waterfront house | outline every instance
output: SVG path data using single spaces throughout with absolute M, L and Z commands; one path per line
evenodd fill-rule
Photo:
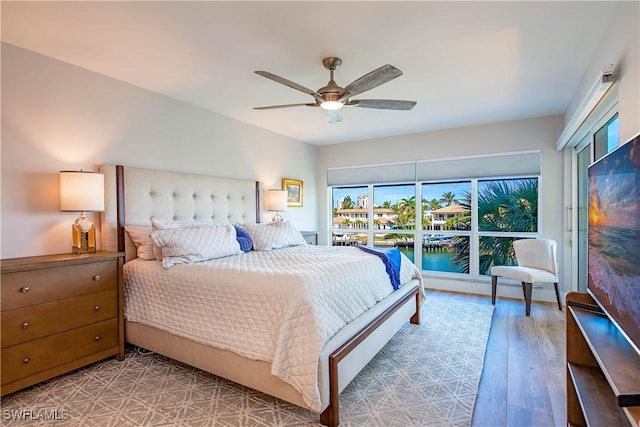
M 433 210 L 429 212 L 427 217 L 429 226 L 428 229 L 431 230 L 443 230 L 447 229 L 446 222 L 456 217 L 456 216 L 467 215 L 469 211 L 466 207 L 456 204 L 451 204 L 453 205 L 446 206 L 442 208 Z

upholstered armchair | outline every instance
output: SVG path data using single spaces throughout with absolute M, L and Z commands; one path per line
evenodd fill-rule
M 555 291 L 559 310 L 563 310 L 558 287 L 558 268 L 556 256 L 557 244 L 554 240 L 546 239 L 521 239 L 513 241 L 513 245 L 518 265 L 516 266 L 495 266 L 491 268 L 492 282 L 492 304 L 495 305 L 497 288 L 497 278 L 500 276 L 520 281 L 522 285 L 526 307 L 526 315 L 530 316 L 533 283 L 549 282 L 554 284 Z

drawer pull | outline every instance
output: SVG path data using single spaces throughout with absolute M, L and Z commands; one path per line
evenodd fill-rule
M 96 336 L 95 337 L 95 341 L 100 341 L 101 339 L 102 338 L 98 335 Z
M 25 293 L 26 293 L 30 291 L 30 287 L 29 286 L 25 286 L 20 289 L 20 292 Z
M 26 321 L 27 322 L 23 322 L 22 325 L 22 326 L 24 329 L 28 329 L 30 326 L 30 322 Z
M 99 305 L 95 305 L 94 308 L 95 311 L 99 311 L 100 310 L 100 306 Z
M 101 280 L 101 276 L 99 275 L 95 275 L 94 277 L 93 275 L 93 280 L 96 281 L 97 281 Z
M 23 359 L 23 363 L 25 364 L 29 364 L 31 361 L 32 360 L 28 357 L 26 357 Z

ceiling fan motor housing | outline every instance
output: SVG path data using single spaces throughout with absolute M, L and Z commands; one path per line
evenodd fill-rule
M 344 88 L 338 86 L 334 80 L 334 70 L 339 67 L 342 63 L 342 59 L 335 57 L 330 57 L 323 59 L 323 66 L 330 71 L 330 80 L 327 85 L 317 90 L 317 93 L 321 94 L 324 100 L 330 102 L 336 102 L 340 100 L 346 92 Z M 321 101 L 317 101 L 319 105 Z
M 324 101 L 334 101 L 336 102 L 340 100 L 345 93 L 344 89 L 336 85 L 332 79 L 327 86 L 320 88 L 317 92 L 322 95 Z

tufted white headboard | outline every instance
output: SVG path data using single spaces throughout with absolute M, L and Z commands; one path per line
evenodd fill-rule
M 255 181 L 146 169 L 102 164 L 101 169 L 105 179 L 105 210 L 102 216 L 101 235 L 103 249 L 126 252 L 127 261 L 135 257 L 135 248 L 124 232 L 124 225 L 151 226 L 151 219 L 161 219 L 190 222 L 229 223 L 259 223 L 259 183 Z

